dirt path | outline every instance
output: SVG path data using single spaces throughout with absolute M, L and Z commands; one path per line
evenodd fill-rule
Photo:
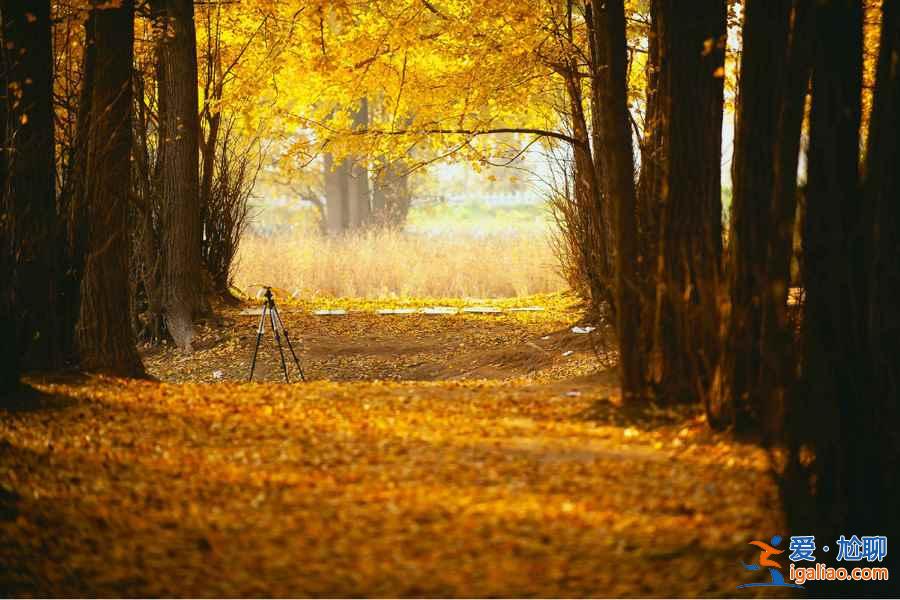
M 525 377 L 535 381 L 555 381 L 596 372 L 602 341 L 598 334 L 573 334 L 570 328 L 575 317 L 570 307 L 572 300 L 558 295 L 547 295 L 517 304 L 541 303 L 542 311 L 487 314 L 426 315 L 422 314 L 380 315 L 374 312 L 385 303 L 339 302 L 334 304 L 350 310 L 344 316 L 316 316 L 314 304 L 286 304 L 279 310 L 298 351 L 308 380 L 357 381 L 385 380 L 394 381 L 420 381 L 462 379 L 509 379 Z M 218 322 L 201 325 L 194 353 L 188 357 L 171 348 L 145 349 L 144 361 L 152 375 L 168 382 L 246 382 L 259 319 L 257 307 L 222 308 Z M 277 382 L 283 381 L 278 353 L 267 327 L 253 380 Z M 417 305 L 453 304 L 446 300 Z M 506 309 L 511 301 L 492 303 Z
M 326 321 L 306 329 L 308 370 L 319 380 L 306 384 L 164 384 L 99 378 L 34 382 L 44 395 L 0 417 L 0 584 L 8 594 L 168 596 L 650 596 L 736 595 L 735 585 L 750 580 L 737 561 L 753 559 L 748 542 L 778 532 L 775 496 L 760 451 L 709 433 L 701 418 L 691 411 L 624 410 L 605 399 L 616 394 L 608 375 L 579 372 L 589 349 L 562 357 L 565 334 L 544 341 L 541 331 L 561 331 L 563 314 L 528 323 L 481 319 L 463 324 L 429 320 L 435 330 L 405 340 L 396 320 L 381 330 L 368 317 Z M 536 339 L 554 359 L 536 363 L 495 360 L 495 379 L 460 379 L 457 372 L 474 354 L 501 356 Z M 232 365 L 220 343 L 198 352 L 199 365 L 169 372 L 172 380 Z M 384 379 L 405 379 L 423 371 L 422 359 L 443 354 L 447 368 L 427 381 L 353 382 L 380 368 Z M 376 343 L 345 349 L 340 363 L 313 341 L 338 343 L 365 330 Z

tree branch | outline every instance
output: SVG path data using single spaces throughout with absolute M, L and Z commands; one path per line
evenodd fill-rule
M 353 135 L 399 135 L 420 133 L 425 134 L 467 135 L 473 137 L 485 135 L 509 133 L 520 134 L 527 134 L 560 140 L 575 146 L 587 146 L 586 142 L 580 141 L 568 135 L 559 132 L 530 128 L 493 128 L 480 130 L 460 129 L 437 129 L 409 130 L 405 129 L 397 130 L 381 130 L 361 129 L 353 131 Z

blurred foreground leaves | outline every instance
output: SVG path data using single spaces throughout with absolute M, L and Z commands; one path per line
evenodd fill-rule
M 99 378 L 71 383 L 37 384 L 53 400 L 41 409 L 4 414 L 0 426 L 0 483 L 8 506 L 1 521 L 3 583 L 9 592 L 48 595 L 551 595 L 666 595 L 729 594 L 743 576 L 736 559 L 746 556 L 746 542 L 777 530 L 776 516 L 766 510 L 774 495 L 760 451 L 715 438 L 697 418 L 619 425 L 586 417 L 593 401 L 493 383 L 316 383 L 305 385 L 170 385 Z

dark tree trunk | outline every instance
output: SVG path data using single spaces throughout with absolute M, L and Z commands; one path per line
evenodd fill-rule
M 878 464 L 869 464 L 865 491 L 872 504 L 870 511 L 872 528 L 883 527 L 887 536 L 900 535 L 900 521 L 896 508 L 900 500 L 900 441 L 897 437 L 897 428 L 900 421 L 900 293 L 900 177 L 897 167 L 897 158 L 900 151 L 900 2 L 884 1 L 883 6 L 881 43 L 866 156 L 865 189 L 870 218 L 868 261 L 870 269 L 867 291 L 869 304 L 867 333 L 870 350 L 868 359 L 872 369 L 870 394 L 866 401 L 874 406 L 868 413 L 873 418 L 863 430 L 857 432 L 857 439 L 865 437 L 876 445 Z
M 669 0 L 654 0 L 654 22 L 659 54 L 656 127 L 661 140 L 658 159 L 659 245 L 658 250 L 653 350 L 650 358 L 649 375 L 663 402 L 692 401 L 706 396 L 712 370 L 717 360 L 717 303 L 716 292 L 721 260 L 721 188 L 720 175 L 726 0 L 698 0 L 686 3 Z
M 220 240 L 213 234 L 213 230 L 222 225 L 211 221 L 221 216 L 214 205 L 219 201 L 223 201 L 224 190 L 219 190 L 219 198 L 214 198 L 213 186 L 215 177 L 217 151 L 226 152 L 225 146 L 219 144 L 219 139 L 222 121 L 221 112 L 217 110 L 211 111 L 204 111 L 206 127 L 205 132 L 201 131 L 200 147 L 201 163 L 200 193 L 201 219 L 203 229 L 202 254 L 205 268 L 210 277 L 214 292 L 222 298 L 231 298 L 229 287 L 229 274 L 227 269 L 223 269 L 217 255 L 222 250 Z M 214 84 L 215 90 L 213 98 L 221 99 L 221 86 Z M 224 155 L 221 159 L 227 164 L 228 157 Z
M 884 2 L 880 57 L 878 65 L 864 183 L 859 182 L 859 137 L 863 59 L 862 0 L 820 0 L 815 7 L 816 36 L 812 57 L 812 99 L 803 263 L 805 294 L 802 349 L 802 378 L 788 405 L 787 426 L 789 457 L 782 490 L 789 527 L 830 540 L 854 530 L 893 537 L 900 534 L 897 512 L 900 447 L 897 436 L 898 410 L 897 334 L 900 329 L 897 292 L 900 275 L 896 261 L 900 248 L 896 154 L 898 147 L 898 19 L 896 2 Z M 862 584 L 846 586 L 851 595 L 896 594 L 898 586 L 895 581 L 876 588 Z
M 60 262 L 67 266 L 61 282 L 59 314 L 63 322 L 70 324 L 63 328 L 61 343 L 62 351 L 73 365 L 79 363 L 76 333 L 76 326 L 80 313 L 80 294 L 88 237 L 89 219 L 87 213 L 86 187 L 87 149 L 91 127 L 91 106 L 96 70 L 96 45 L 93 38 L 95 29 L 93 13 L 89 13 L 84 23 L 85 40 L 82 61 L 82 76 L 75 132 L 69 165 L 60 195 L 58 212 L 66 224 L 65 242 Z
M 833 0 L 817 3 L 815 19 L 817 30 L 813 53 L 812 100 L 803 262 L 806 297 L 804 308 L 801 388 L 795 392 L 787 419 L 791 455 L 785 481 L 786 517 L 793 528 L 830 539 L 863 521 L 873 501 L 867 481 L 879 476 L 877 450 L 866 428 L 875 407 L 869 388 L 865 330 L 866 278 L 864 209 L 860 201 L 859 160 L 860 93 L 862 81 L 862 8 L 859 0 Z M 800 456 L 803 447 L 809 455 Z
M 202 217 L 202 223 L 206 226 L 210 213 L 209 208 L 213 200 L 213 186 L 215 167 L 216 153 L 221 125 L 221 115 L 219 111 L 206 114 L 207 131 L 201 140 L 200 148 L 201 160 L 201 175 L 199 192 Z
M 23 359 L 27 357 L 29 366 L 46 368 L 60 366 L 59 342 L 61 327 L 55 310 L 58 281 L 58 233 L 62 231 L 56 211 L 55 188 L 54 136 L 52 105 L 52 55 L 50 3 L 7 0 L 0 3 L 0 18 L 2 22 L 2 92 L 2 163 L 2 183 L 0 216 L 3 290 L 0 299 L 0 333 L 4 350 L 0 362 L 0 393 L 17 389 Z
M 728 260 L 728 302 L 722 304 L 728 308 L 723 316 L 723 354 L 710 393 L 711 409 L 708 413 L 711 424 L 722 426 L 728 424 L 744 430 L 760 418 L 761 338 L 763 295 L 767 289 L 767 240 L 771 234 L 770 201 L 775 183 L 775 154 L 781 104 L 786 84 L 786 61 L 792 0 L 746 0 L 744 7 L 743 41 L 733 163 L 733 185 Z
M 812 99 L 804 254 L 806 299 L 804 320 L 803 391 L 796 400 L 805 406 L 794 414 L 815 414 L 815 423 L 808 427 L 817 458 L 811 467 L 817 471 L 816 504 L 818 510 L 808 514 L 812 524 L 821 529 L 847 523 L 847 519 L 867 511 L 865 475 L 878 461 L 867 464 L 875 450 L 874 445 L 854 443 L 856 436 L 864 432 L 865 415 L 873 406 L 864 375 L 867 371 L 864 312 L 866 301 L 863 212 L 858 174 L 859 162 L 860 91 L 862 80 L 862 10 L 859 0 L 832 0 L 818 3 L 816 18 L 817 33 L 813 57 Z
M 659 244 L 659 202 L 661 178 L 661 163 L 664 148 L 662 135 L 663 129 L 660 125 L 659 79 L 660 61 L 659 40 L 654 25 L 658 18 L 656 5 L 651 3 L 651 25 L 648 31 L 647 47 L 648 51 L 645 73 L 646 81 L 644 125 L 640 147 L 641 164 L 637 185 L 638 279 L 641 314 L 639 342 L 644 372 L 645 389 L 650 380 L 649 359 L 652 354 L 657 290 L 656 281 L 656 268 Z
M 607 197 L 606 185 L 608 181 L 608 174 L 603 172 L 605 166 L 603 155 L 605 151 L 603 137 L 603 114 L 608 108 L 602 104 L 606 93 L 602 87 L 609 85 L 609 75 L 605 70 L 608 64 L 607 49 L 603 38 L 608 32 L 597 31 L 602 24 L 596 21 L 593 3 L 589 0 L 584 4 L 584 15 L 590 53 L 589 67 L 591 85 L 589 98 L 591 127 L 590 136 L 591 154 L 597 187 L 598 217 L 598 227 L 604 243 L 606 259 L 603 269 L 604 276 L 608 278 L 608 289 L 613 290 L 610 295 L 611 305 L 615 305 L 615 248 L 617 248 L 614 201 Z M 604 10 L 602 3 L 597 2 L 597 6 L 600 11 Z
M 602 6 L 599 2 L 587 15 L 593 22 L 595 70 L 600 74 L 594 81 L 595 110 L 600 110 L 594 121 L 597 131 L 595 149 L 602 164 L 603 186 L 607 201 L 613 208 L 616 247 L 615 256 L 615 300 L 618 336 L 620 373 L 623 399 L 640 398 L 643 394 L 643 354 L 638 343 L 641 310 L 639 289 L 635 184 L 632 140 L 627 102 L 625 17 L 623 0 L 607 0 Z
M 773 160 L 774 180 L 770 211 L 770 227 L 766 257 L 766 289 L 762 296 L 760 397 L 766 421 L 763 429 L 766 434 L 779 438 L 783 432 L 779 431 L 785 419 L 785 404 L 790 390 L 796 382 L 798 362 L 796 327 L 791 323 L 788 302 L 795 233 L 800 223 L 795 222 L 798 202 L 797 176 L 801 131 L 809 85 L 811 53 L 813 38 L 813 0 L 795 0 L 789 35 L 789 45 L 786 59 L 787 71 L 784 77 Z
M 143 375 L 143 368 L 135 347 L 130 318 L 127 215 L 130 186 L 130 156 L 132 145 L 132 77 L 134 4 L 132 0 L 124 0 L 115 8 L 99 7 L 99 0 L 95 0 L 92 17 L 96 72 L 92 75 L 93 87 L 85 173 L 86 211 L 89 223 L 85 267 L 81 289 L 81 302 L 77 338 L 83 368 L 129 376 Z
M 196 35 L 192 0 L 154 0 L 152 7 L 157 38 L 157 48 L 160 124 L 159 161 L 161 200 L 163 211 L 162 227 L 164 260 L 162 281 L 165 315 L 169 332 L 180 349 L 190 352 L 194 317 L 209 312 L 207 283 L 202 262 L 202 231 L 199 180 L 199 157 L 198 74 L 196 50 Z

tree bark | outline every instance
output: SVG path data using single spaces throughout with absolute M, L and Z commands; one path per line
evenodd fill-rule
M 656 4 L 650 3 L 651 24 L 647 33 L 648 54 L 645 69 L 646 86 L 645 91 L 645 107 L 643 137 L 640 147 L 641 164 L 637 187 L 638 280 L 641 312 L 639 342 L 644 372 L 645 388 L 649 388 L 650 379 L 649 363 L 653 347 L 657 287 L 656 282 L 656 272 L 659 244 L 659 202 L 661 179 L 661 164 L 664 147 L 660 122 L 659 82 L 660 64 L 659 40 L 655 26 L 658 17 Z
M 722 252 L 720 178 L 726 0 L 699 0 L 685 4 L 674 0 L 653 0 L 653 17 L 659 52 L 656 126 L 661 143 L 658 151 L 658 180 L 659 224 L 653 346 L 648 375 L 664 402 L 684 402 L 706 397 L 712 370 L 717 360 L 717 303 L 716 292 Z
M 95 31 L 93 12 L 90 12 L 83 25 L 84 35 L 84 48 L 82 58 L 82 78 L 79 93 L 75 132 L 69 165 L 58 201 L 58 212 L 65 225 L 65 232 L 61 236 L 65 241 L 61 250 L 61 264 L 66 266 L 61 282 L 58 311 L 62 322 L 66 323 L 60 343 L 62 353 L 70 364 L 79 364 L 76 327 L 80 314 L 80 292 L 84 269 L 89 224 L 85 183 L 88 147 L 91 128 L 91 106 L 96 70 L 96 44 L 93 36 Z
M 643 357 L 638 341 L 640 326 L 641 300 L 639 290 L 636 207 L 633 149 L 627 101 L 625 17 L 623 0 L 608 0 L 602 4 L 598 2 L 587 15 L 593 22 L 595 70 L 600 74 L 594 81 L 595 111 L 599 111 L 595 119 L 596 136 L 595 150 L 602 165 L 603 189 L 613 209 L 616 248 L 615 255 L 615 299 L 619 353 L 619 366 L 623 400 L 628 400 L 642 397 L 644 380 Z
M 822 536 L 833 536 L 869 511 L 868 480 L 879 463 L 875 444 L 857 442 L 871 433 L 865 429 L 875 405 L 868 389 L 865 316 L 866 296 L 865 231 L 858 173 L 862 70 L 862 10 L 859 0 L 829 0 L 816 3 L 817 34 L 813 52 L 812 99 L 803 264 L 805 292 L 802 357 L 803 379 L 790 408 L 789 439 L 793 457 L 788 469 L 787 516 L 792 525 Z M 812 449 L 813 460 L 802 461 L 800 447 Z
M 346 156 L 335 166 L 333 156 L 327 152 L 324 156 L 324 167 L 326 210 L 326 230 L 329 235 L 337 235 L 365 227 L 372 222 L 373 212 L 368 170 L 356 156 Z M 363 98 L 353 113 L 353 129 L 364 130 L 368 128 L 368 100 Z
M 775 184 L 775 157 L 780 112 L 786 84 L 786 63 L 792 0 L 745 0 L 743 39 L 733 161 L 733 183 L 728 260 L 728 299 L 722 319 L 723 354 L 710 391 L 711 410 L 707 414 L 713 426 L 733 425 L 740 429 L 747 429 L 760 418 L 761 331 L 764 293 L 767 289 L 767 242 L 773 227 L 770 216 L 770 200 Z
M 411 202 L 408 178 L 408 168 L 404 161 L 398 159 L 391 161 L 383 159 L 373 183 L 372 200 L 373 219 L 374 223 L 380 226 L 395 229 L 401 229 L 406 221 Z
M 325 229 L 328 234 L 333 236 L 343 234 L 349 227 L 349 210 L 348 203 L 350 172 L 349 160 L 345 159 L 334 165 L 334 156 L 330 153 L 325 153 L 323 157 L 324 166 L 325 194 Z
M 132 81 L 134 4 L 132 0 L 123 0 L 118 7 L 101 7 L 101 0 L 93 0 L 92 21 L 94 27 L 95 67 L 85 173 L 86 212 L 89 223 L 85 266 L 81 289 L 81 302 L 77 338 L 83 369 L 128 376 L 142 376 L 144 371 L 135 347 L 130 319 L 127 214 L 130 189 L 130 155 L 132 147 Z
M 348 219 L 350 229 L 358 229 L 369 225 L 372 219 L 372 212 L 368 171 L 365 165 L 356 158 L 351 160 L 349 169 L 348 196 L 347 202 L 349 210 Z M 355 129 L 368 129 L 368 99 L 362 98 L 354 116 L 353 125 Z
M 900 445 L 895 435 L 900 416 L 900 273 L 900 178 L 897 167 L 897 157 L 900 152 L 900 3 L 885 1 L 883 5 L 881 40 L 865 164 L 865 197 L 868 203 L 869 233 L 868 261 L 869 265 L 867 331 L 869 350 L 868 360 L 872 370 L 869 403 L 874 405 L 868 415 L 873 417 L 857 435 L 873 439 L 879 463 L 866 473 L 872 477 L 866 482 L 866 495 L 872 499 L 871 528 L 884 527 L 887 535 L 900 534 L 900 520 L 895 509 L 900 498 L 900 483 L 896 475 L 900 470 Z
M 193 318 L 210 311 L 202 259 L 202 228 L 199 183 L 199 158 L 198 73 L 196 50 L 196 35 L 192 0 L 154 0 L 152 4 L 157 41 L 159 100 L 159 151 L 161 200 L 163 208 L 163 288 L 165 316 L 169 332 L 180 349 L 190 352 L 193 335 Z
M 787 301 L 791 279 L 791 264 L 793 256 L 795 235 L 799 237 L 800 225 L 796 220 L 798 201 L 797 177 L 801 132 L 809 86 L 813 32 L 813 0 L 795 0 L 791 21 L 788 52 L 786 58 L 787 68 L 779 111 L 773 163 L 774 173 L 774 187 L 771 197 L 770 216 L 771 220 L 766 257 L 766 289 L 762 296 L 761 355 L 760 393 L 763 413 L 766 417 L 763 430 L 767 436 L 781 437 L 786 405 L 790 390 L 796 382 L 798 361 L 796 328 L 791 322 Z
M 574 195 L 580 252 L 579 262 L 583 272 L 592 312 L 600 313 L 604 304 L 611 306 L 615 303 L 612 292 L 612 271 L 610 267 L 610 253 L 605 232 L 608 228 L 603 223 L 603 200 L 598 171 L 591 152 L 589 131 L 584 106 L 584 100 L 576 63 L 573 59 L 561 74 L 565 81 L 572 131 Z
M 46 1 L 26 3 L 16 0 L 4 0 L 0 5 L 0 20 L 2 24 L 2 110 L 2 157 L 0 161 L 2 181 L 0 217 L 0 253 L 4 254 L 0 267 L 5 289 L 0 297 L 0 329 L 4 350 L 0 362 L 0 394 L 18 388 L 20 368 L 27 352 L 31 366 L 54 367 L 61 363 L 58 350 L 61 325 L 57 320 L 55 299 L 59 277 L 57 266 L 59 221 L 56 212 L 53 114 L 52 109 L 52 53 L 50 3 Z

